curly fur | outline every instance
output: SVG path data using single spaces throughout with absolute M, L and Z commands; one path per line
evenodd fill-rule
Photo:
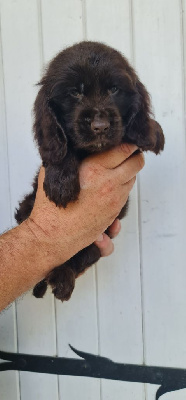
M 160 125 L 154 120 L 152 115 L 149 95 L 145 87 L 139 80 L 134 70 L 126 59 L 117 51 L 103 44 L 95 42 L 82 42 L 60 52 L 50 63 L 44 75 L 39 84 L 41 86 L 34 105 L 34 134 L 45 169 L 44 189 L 47 196 L 58 206 L 65 207 L 71 201 L 75 201 L 78 197 L 80 189 L 78 172 L 79 164 L 86 156 L 104 151 L 124 142 L 134 143 L 143 151 L 149 150 L 157 154 L 164 148 L 164 136 Z M 43 297 L 49 283 L 55 296 L 62 301 L 69 299 L 74 288 L 76 277 L 100 258 L 100 250 L 93 244 L 78 253 L 63 265 L 58 266 L 47 275 L 45 279 L 35 286 L 33 293 L 36 297 Z M 33 190 L 31 194 L 27 195 L 21 203 L 14 216 L 19 224 L 29 216 L 33 207 L 37 188 L 37 175 L 33 184 Z M 126 215 L 127 209 L 127 204 L 120 212 L 119 219 Z

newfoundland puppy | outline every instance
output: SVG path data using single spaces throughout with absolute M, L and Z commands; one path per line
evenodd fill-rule
M 80 162 L 90 154 L 100 153 L 124 142 L 134 143 L 143 151 L 149 150 L 157 154 L 164 148 L 164 137 L 161 127 L 152 117 L 149 94 L 144 86 L 139 80 L 134 70 L 126 59 L 116 50 L 101 43 L 85 41 L 66 49 L 58 54 L 50 63 L 43 77 L 39 83 L 41 87 L 37 96 L 34 107 L 34 134 L 45 169 L 44 190 L 49 199 L 60 207 L 66 207 L 68 203 L 77 199 L 80 189 L 78 171 Z M 53 294 L 62 301 L 69 299 L 74 288 L 76 277 L 100 258 L 100 250 L 93 244 L 78 253 L 63 265 L 57 266 L 40 282 L 34 287 L 33 294 L 37 297 L 43 297 L 47 288 L 47 284 L 51 285 Z M 29 216 L 33 207 L 37 189 L 37 175 L 33 184 L 33 191 L 24 198 L 14 216 L 19 224 Z M 126 214 L 127 206 L 126 204 L 119 216 L 120 219 Z

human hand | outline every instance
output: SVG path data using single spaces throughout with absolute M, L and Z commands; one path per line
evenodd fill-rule
M 35 204 L 31 215 L 28 219 L 28 223 L 33 231 L 40 241 L 41 245 L 46 249 L 45 255 L 50 265 L 50 269 L 63 263 L 83 248 L 96 241 L 100 234 L 110 226 L 111 231 L 114 231 L 118 223 L 116 219 L 121 209 L 127 201 L 129 193 L 134 184 L 136 174 L 144 167 L 144 159 L 142 153 L 132 155 L 138 148 L 134 145 L 122 144 L 121 146 L 101 154 L 89 157 L 82 162 L 79 173 L 81 191 L 78 200 L 72 203 L 69 203 L 65 209 L 57 207 L 47 198 L 43 189 L 43 184 L 45 173 L 44 167 L 41 168 L 38 180 L 38 189 Z M 110 239 L 104 235 L 104 240 L 98 244 L 103 256 L 112 251 L 112 245 Z

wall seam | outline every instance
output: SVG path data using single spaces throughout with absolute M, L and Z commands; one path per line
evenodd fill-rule
M 41 1 L 43 0 L 37 0 L 38 19 L 38 33 L 39 45 L 40 63 L 41 69 L 40 73 L 42 74 L 42 70 L 44 63 L 44 52 L 43 39 L 43 35 L 42 18 L 42 6 Z
M 146 360 L 145 341 L 145 336 L 144 303 L 144 299 L 143 276 L 143 263 L 142 244 L 142 240 L 141 217 L 141 201 L 140 203 L 141 193 L 140 178 L 141 177 L 137 176 L 137 218 L 138 240 L 139 255 L 140 269 L 140 290 L 141 312 L 141 326 L 142 332 L 141 330 L 142 338 L 142 351 L 143 363 L 144 365 Z M 131 57 L 132 65 L 136 68 L 135 42 L 134 23 L 134 5 L 133 0 L 129 0 L 130 20 L 130 37 Z M 147 387 L 145 383 L 144 385 L 144 399 L 146 400 L 147 398 Z
M 1 24 L 1 2 L 0 4 L 0 46 L 2 51 L 1 52 L 2 56 L 1 60 L 2 64 L 2 82 L 3 90 L 4 108 L 4 121 L 6 137 L 6 153 L 7 161 L 9 161 L 9 152 L 8 144 L 7 125 L 7 112 L 6 108 L 5 91 L 4 72 L 3 53 L 2 33 Z M 11 227 L 12 225 L 12 216 L 11 199 L 10 180 L 10 173 L 9 162 L 8 163 L 8 178 L 9 182 L 8 186 L 9 200 L 9 207 L 10 215 Z
M 43 27 L 42 20 L 43 22 L 42 13 L 42 0 L 37 0 L 38 23 L 38 36 L 40 60 L 40 78 L 41 78 L 44 67 L 44 46 L 43 31 Z M 56 300 L 53 295 L 51 299 L 52 303 L 52 308 L 53 314 L 52 312 L 54 331 L 54 344 L 56 356 L 58 356 L 58 343 L 57 324 L 57 309 Z M 57 382 L 57 400 L 60 400 L 60 390 L 59 377 L 58 375 L 56 376 Z
M 98 274 L 97 265 L 96 263 L 93 267 L 94 271 L 93 275 L 95 284 L 95 302 L 96 312 L 97 332 L 97 341 L 98 353 L 100 356 L 101 351 L 100 334 L 100 324 L 99 305 L 99 300 L 98 281 Z M 86 4 L 86 0 L 81 0 L 82 2 L 82 22 L 83 36 L 83 40 L 88 40 L 87 37 L 87 17 Z M 102 400 L 102 381 L 100 380 L 99 382 L 99 386 L 100 400 Z

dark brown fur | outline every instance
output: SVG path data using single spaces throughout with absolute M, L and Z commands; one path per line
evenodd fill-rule
M 93 42 L 81 42 L 61 52 L 52 60 L 39 84 L 41 86 L 34 105 L 34 113 L 35 117 L 34 128 L 35 137 L 45 169 L 44 189 L 48 198 L 58 206 L 66 207 L 68 202 L 76 200 L 80 191 L 78 171 L 79 163 L 88 155 L 101 152 L 111 148 L 123 142 L 134 143 L 144 151 L 149 150 L 157 154 L 164 148 L 164 136 L 160 125 L 152 119 L 149 95 L 144 86 L 139 80 L 134 70 L 120 53 L 104 44 Z M 43 297 L 49 283 L 55 296 L 62 301 L 69 299 L 74 288 L 76 277 L 100 258 L 100 251 L 93 243 L 77 254 L 64 264 L 56 267 L 46 278 L 35 286 L 33 293 L 36 297 Z M 17 222 L 20 223 L 30 215 L 34 202 L 37 189 L 37 175 L 33 185 L 33 192 L 25 197 L 15 215 Z M 127 204 L 122 210 L 119 217 L 122 218 L 127 212 Z

